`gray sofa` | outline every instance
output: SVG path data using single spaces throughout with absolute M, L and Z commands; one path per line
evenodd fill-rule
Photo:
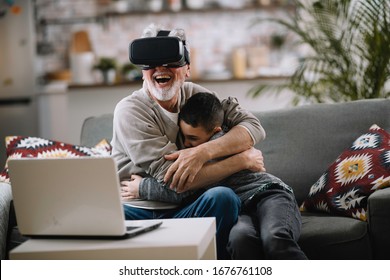
M 260 120 L 267 133 L 267 138 L 256 147 L 263 151 L 267 171 L 281 178 L 294 189 L 297 201 L 300 205 L 307 196 L 310 188 L 327 168 L 344 149 L 348 148 L 357 137 L 366 132 L 372 124 L 377 124 L 390 133 L 390 99 L 376 99 L 334 104 L 325 104 L 307 105 L 286 109 L 254 113 Z M 302 212 L 303 223 L 301 236 L 299 242 L 302 248 L 310 259 L 390 259 L 390 194 L 390 188 L 375 191 L 368 199 L 368 222 L 352 218 L 339 216 L 332 216 L 325 213 L 313 212 Z M 92 146 L 104 138 L 110 140 L 112 133 L 112 114 L 88 118 L 84 123 L 81 135 L 81 145 Z M 9 202 L 2 201 L 1 212 L 3 222 L 7 220 Z
M 307 196 L 310 188 L 327 168 L 338 156 L 342 151 L 349 147 L 356 138 L 367 131 L 372 124 L 376 124 L 390 133 L 390 99 L 377 99 L 335 104 L 319 104 L 257 114 L 267 133 L 267 139 L 258 146 L 264 154 L 267 171 L 281 178 L 293 188 L 299 205 Z M 390 259 L 390 241 L 388 237 L 390 233 L 390 187 L 373 193 L 368 200 L 368 223 L 356 219 L 319 213 L 302 212 L 303 227 L 299 243 L 310 259 Z

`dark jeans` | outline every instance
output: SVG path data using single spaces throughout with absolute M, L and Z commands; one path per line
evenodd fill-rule
M 239 216 L 237 224 L 231 230 L 227 249 L 233 259 L 282 259 L 286 260 L 299 259 L 308 259 L 300 248 L 297 242 L 300 236 L 301 224 L 301 218 L 298 206 L 292 194 L 283 190 L 266 190 L 257 197 L 257 203 L 250 209 L 246 209 L 244 213 Z
M 217 244 L 217 253 L 218 259 L 228 259 L 229 257 L 226 250 L 226 246 L 231 228 L 236 223 L 241 203 L 239 199 L 231 189 L 224 187 L 216 187 L 206 191 L 198 198 L 193 202 L 184 206 L 171 210 L 151 210 L 135 208 L 128 205 L 124 205 L 125 218 L 128 220 L 151 219 L 183 218 L 196 217 L 215 217 L 217 230 L 216 234 Z

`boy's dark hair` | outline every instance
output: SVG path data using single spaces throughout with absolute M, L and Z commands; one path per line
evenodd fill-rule
M 194 127 L 198 127 L 199 125 L 205 128 L 206 131 L 211 132 L 214 128 L 218 126 L 222 126 L 224 117 L 224 112 L 221 103 L 217 97 L 210 93 L 204 92 L 200 92 L 195 94 L 188 99 L 186 103 L 181 109 L 179 114 L 179 118 L 188 124 Z

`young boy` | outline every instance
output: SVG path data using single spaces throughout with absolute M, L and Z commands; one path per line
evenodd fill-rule
M 244 170 L 229 177 L 218 183 L 232 188 L 242 202 L 242 214 L 237 225 L 232 228 L 228 247 L 232 258 L 245 259 L 307 259 L 297 243 L 300 233 L 301 222 L 299 210 L 294 197 L 292 189 L 278 178 L 268 173 L 261 173 Z M 219 99 L 210 93 L 201 92 L 194 95 L 189 99 L 179 113 L 179 124 L 185 148 L 193 147 L 222 136 L 226 132 L 223 127 L 224 113 Z M 176 193 L 163 184 L 150 177 L 144 178 L 134 175 L 132 183 L 138 190 L 139 183 L 143 185 L 142 191 L 138 197 L 149 200 L 157 200 L 175 203 L 180 203 L 185 200 L 192 199 L 202 191 L 189 191 L 182 193 Z

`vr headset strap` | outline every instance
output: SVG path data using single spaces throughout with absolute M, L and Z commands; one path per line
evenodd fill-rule
M 188 64 L 190 64 L 190 59 L 188 51 L 185 45 L 186 45 L 185 41 L 182 41 L 184 46 L 184 49 L 185 59 Z M 170 31 L 168 30 L 160 30 L 157 34 L 156 38 L 157 37 L 169 36 Z
M 169 30 L 160 30 L 157 35 L 157 37 L 166 36 L 168 36 L 170 32 Z
M 169 35 L 171 31 L 167 30 L 161 30 L 157 33 L 156 37 L 160 37 L 169 36 Z M 185 41 L 182 41 L 184 45 L 185 45 Z

